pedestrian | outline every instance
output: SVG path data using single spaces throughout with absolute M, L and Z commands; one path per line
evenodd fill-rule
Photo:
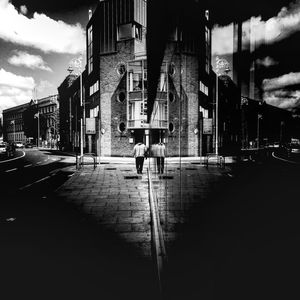
M 133 151 L 133 155 L 135 158 L 136 162 L 136 166 L 137 174 L 142 174 L 143 168 L 144 158 L 148 159 L 147 158 L 147 147 L 142 142 L 138 142 L 134 147 Z
M 163 174 L 164 172 L 164 168 L 165 152 L 165 146 L 161 141 L 157 146 L 157 164 L 158 174 Z

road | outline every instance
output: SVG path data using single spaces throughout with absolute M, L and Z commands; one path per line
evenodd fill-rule
M 73 174 L 66 168 L 71 164 L 64 162 L 65 157 L 52 155 L 46 151 L 39 151 L 35 149 L 25 149 L 25 157 L 20 149 L 18 154 L 23 157 L 0 164 L 1 199 L 0 204 L 0 246 L 1 284 L 1 295 L 3 299 L 112 299 L 152 299 L 157 295 L 154 271 L 150 272 L 153 267 L 149 263 L 137 258 L 126 246 L 109 235 L 103 232 L 76 209 L 52 196 L 52 192 Z
M 184 225 L 184 237 L 175 244 L 168 254 L 168 265 L 165 271 L 165 289 L 166 299 L 295 299 L 299 297 L 298 283 L 300 264 L 300 227 L 299 178 L 300 166 L 272 158 L 263 162 L 249 163 L 237 166 L 232 170 L 230 181 L 219 185 L 211 196 L 210 200 L 203 204 L 199 209 L 192 212 L 189 222 Z

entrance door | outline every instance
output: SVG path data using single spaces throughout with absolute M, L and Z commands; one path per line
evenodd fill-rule
M 145 134 L 144 129 L 135 129 L 134 132 L 135 144 L 139 142 L 143 142 L 143 143 L 147 142 L 145 140 Z

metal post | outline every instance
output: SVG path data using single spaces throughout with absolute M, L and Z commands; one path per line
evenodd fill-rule
M 216 72 L 216 102 L 215 111 L 216 109 L 215 116 L 216 120 L 215 121 L 216 127 L 215 131 L 216 129 L 215 138 L 215 153 L 217 157 L 218 155 L 218 137 L 219 139 L 218 134 L 218 104 L 219 100 L 218 89 L 219 89 L 218 84 L 218 76 Z
M 84 124 L 83 120 L 85 116 L 85 111 L 83 103 L 82 90 L 82 72 L 80 72 L 80 106 L 82 107 L 83 111 L 83 113 L 80 122 L 81 132 L 80 149 L 80 157 L 83 157 L 83 147 L 84 131 Z
M 40 120 L 39 113 L 38 111 L 38 115 L 37 119 L 38 123 L 37 128 L 38 126 L 37 130 L 38 130 L 37 134 L 38 133 L 37 135 L 38 139 L 37 147 L 39 148 L 40 142 L 39 144 L 40 136 L 40 124 L 39 126 Z
M 15 144 L 15 119 L 13 122 L 13 138 Z
M 261 116 L 259 113 L 257 116 L 257 147 L 259 151 L 260 145 L 260 120 Z

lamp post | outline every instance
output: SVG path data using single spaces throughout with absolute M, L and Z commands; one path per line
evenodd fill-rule
M 37 148 L 39 148 L 40 131 L 40 127 L 39 122 L 40 124 L 39 112 L 37 112 L 34 116 L 36 119 L 37 117 Z
M 217 157 L 218 155 L 218 146 L 219 148 L 218 139 L 219 139 L 218 132 L 218 113 L 219 97 L 219 92 L 218 79 L 218 75 L 216 72 L 216 99 L 215 114 L 216 122 L 215 120 L 216 125 L 215 142 L 215 153 Z
M 83 93 L 82 72 L 83 74 L 82 67 L 82 53 L 77 59 L 73 59 L 70 64 L 71 64 L 70 68 L 74 67 L 78 69 L 79 70 L 80 84 L 80 106 L 82 109 L 82 116 L 80 120 L 80 157 L 83 157 L 84 140 L 84 136 L 85 116 L 85 104 L 83 98 Z
M 260 145 L 260 121 L 262 118 L 262 114 L 258 114 L 257 117 L 257 147 L 259 151 Z
M 13 120 L 12 119 L 11 124 L 13 124 L 13 140 L 15 144 L 15 120 Z

